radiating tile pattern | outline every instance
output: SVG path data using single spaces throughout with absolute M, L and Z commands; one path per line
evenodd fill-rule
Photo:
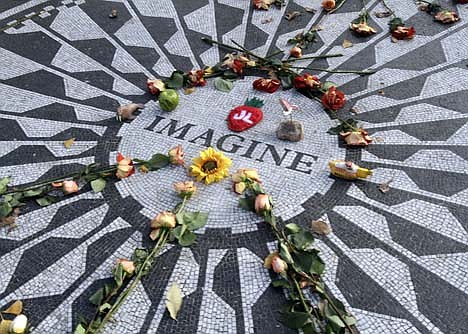
M 14 186 L 57 176 L 91 163 L 112 164 L 118 152 L 143 159 L 181 143 L 189 160 L 207 146 L 215 146 L 233 159 L 233 168 L 250 167 L 259 169 L 265 187 L 277 201 L 276 214 L 284 220 L 306 225 L 315 218 L 328 222 L 334 232 L 316 242 L 328 267 L 324 279 L 329 290 L 357 317 L 360 334 L 465 333 L 468 323 L 465 310 L 468 306 L 468 127 L 466 105 L 468 97 L 468 6 L 444 0 L 440 3 L 458 12 L 461 22 L 444 26 L 435 23 L 429 15 L 419 11 L 413 1 L 397 0 L 387 1 L 396 14 L 417 28 L 415 40 L 392 43 L 387 32 L 390 18 L 377 18 L 372 13 L 386 10 L 380 0 L 367 1 L 376 35 L 361 39 L 349 32 L 348 25 L 360 13 L 360 1 L 349 1 L 334 15 L 324 15 L 319 0 L 287 0 L 284 8 L 254 12 L 249 0 L 32 0 L 22 2 L 7 0 L 0 3 L 0 27 L 10 26 L 0 34 L 0 177 L 12 176 Z M 93 309 L 87 301 L 93 292 L 109 278 L 116 259 L 130 257 L 135 247 L 150 247 L 148 221 L 161 210 L 172 208 L 178 202 L 170 184 L 188 178 L 185 169 L 174 167 L 110 183 L 101 195 L 84 186 L 79 193 L 43 209 L 32 204 L 23 208 L 16 230 L 0 230 L 0 308 L 17 298 L 24 300 L 35 333 L 72 333 L 79 315 L 92 316 Z M 286 293 L 269 285 L 274 276 L 262 267 L 262 260 L 275 245 L 274 237 L 257 217 L 238 208 L 228 180 L 209 187 L 200 186 L 198 195 L 188 203 L 188 209 L 210 211 L 208 225 L 197 233 L 197 244 L 189 249 L 168 245 L 157 259 L 157 265 L 125 303 L 105 333 L 293 333 L 276 320 Z M 211 83 L 189 95 L 182 95 L 178 110 L 166 114 L 146 91 L 146 79 L 170 75 L 174 69 L 191 70 L 220 61 L 224 51 L 200 41 L 202 36 L 227 43 L 234 40 L 262 55 L 288 48 L 287 39 L 318 24 L 324 28 L 304 54 L 340 53 L 344 56 L 322 60 L 299 60 L 297 66 L 339 69 L 376 69 L 375 75 L 333 74 L 318 70 L 310 71 L 324 79 L 338 83 L 349 99 L 339 116 L 357 118 L 376 140 L 366 150 L 347 149 L 339 139 L 325 132 L 336 124 L 317 103 L 289 90 L 270 95 L 252 90 L 250 76 L 236 82 L 231 93 L 217 92 Z M 225 121 L 228 111 L 254 96 L 265 100 L 263 122 L 242 134 L 228 131 Z M 273 133 L 282 117 L 277 98 L 288 98 L 302 108 L 295 117 L 305 125 L 305 139 L 298 143 L 280 142 Z M 375 172 L 367 181 L 350 182 L 329 178 L 327 161 L 332 158 L 351 159 Z M 180 286 L 185 300 L 176 322 L 170 319 L 165 307 L 167 290 L 174 282 Z M 117 107 L 130 101 L 146 104 L 139 117 L 130 123 L 118 123 L 113 116 Z M 291 22 L 284 19 L 285 13 L 297 10 L 305 12 Z M 391 190 L 384 194 L 378 190 L 378 184 L 389 182 Z M 67 150 L 62 141 L 75 137 L 75 144 Z M 341 46 L 346 38 L 354 43 L 349 49 Z M 112 9 L 117 10 L 117 18 L 108 18 Z M 317 9 L 313 14 L 304 11 L 305 6 Z

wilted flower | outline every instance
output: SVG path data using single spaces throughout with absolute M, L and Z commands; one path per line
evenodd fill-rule
M 232 176 L 233 183 L 234 182 L 241 182 L 247 180 L 258 182 L 260 181 L 258 173 L 256 169 L 246 168 L 241 168 L 236 171 Z
M 361 128 L 356 131 L 341 132 L 340 134 L 341 136 L 345 141 L 347 145 L 352 146 L 365 146 L 369 145 L 372 141 L 372 139 L 364 129 Z
M 225 55 L 222 65 L 227 67 L 231 69 L 234 73 L 241 75 L 243 72 L 244 67 L 249 66 L 255 66 L 255 62 L 250 60 L 250 59 L 243 55 L 239 55 L 231 53 Z
M 414 37 L 415 33 L 416 32 L 414 27 L 398 26 L 397 25 L 396 29 L 391 32 L 391 35 L 398 40 L 411 39 Z
M 270 196 L 266 194 L 258 194 L 255 199 L 255 210 L 257 214 L 260 214 L 264 212 L 268 212 L 271 211 L 272 207 Z
M 135 266 L 134 262 L 126 259 L 118 259 L 117 262 L 117 266 L 120 265 L 122 266 L 123 271 L 131 275 L 135 272 Z
M 120 106 L 117 109 L 116 117 L 118 121 L 128 120 L 132 120 L 136 118 L 137 117 L 134 113 L 140 109 L 144 109 L 144 105 L 142 104 L 131 103 L 126 105 Z
M 155 229 L 163 227 L 174 228 L 176 225 L 176 216 L 173 212 L 167 211 L 163 211 L 158 214 L 151 222 L 151 228 Z
M 15 334 L 22 334 L 26 331 L 28 323 L 28 319 L 25 315 L 21 314 L 19 315 L 17 315 L 12 322 L 10 328 L 10 333 Z
M 296 89 L 303 89 L 307 88 L 312 89 L 316 89 L 321 87 L 321 83 L 318 77 L 307 73 L 302 76 L 298 76 L 294 78 L 294 82 L 293 82 Z
M 336 89 L 336 87 L 332 86 L 323 94 L 321 100 L 324 107 L 328 109 L 336 111 L 337 110 L 344 106 L 346 99 L 344 93 Z
M 161 228 L 155 228 L 157 229 L 152 229 L 152 231 L 151 231 L 149 236 L 151 240 L 155 241 L 158 238 L 161 233 Z
M 245 182 L 238 182 L 233 184 L 233 188 L 234 192 L 240 195 L 245 191 L 247 187 Z
M 126 178 L 130 176 L 134 173 L 134 169 L 133 162 L 130 158 L 126 158 L 119 152 L 117 156 L 117 164 L 116 177 L 120 179 Z
M 374 28 L 369 25 L 368 25 L 366 21 L 362 21 L 358 23 L 351 23 L 350 28 L 352 30 L 358 34 L 363 36 L 375 34 L 377 32 Z
M 335 8 L 336 4 L 335 0 L 323 0 L 321 6 L 325 9 L 323 10 L 329 11 Z
M 147 79 L 147 85 L 148 89 L 152 95 L 157 95 L 161 92 L 165 90 L 165 84 L 162 80 L 158 79 Z
M 206 81 L 204 78 L 204 71 L 202 70 L 193 70 L 189 72 L 188 73 L 188 77 L 190 86 L 194 87 L 195 86 L 204 86 L 206 85 Z
M 186 197 L 189 198 L 193 195 L 196 190 L 196 186 L 195 186 L 193 181 L 186 181 L 184 182 L 178 182 L 174 184 L 174 188 L 178 195 L 182 198 Z
M 253 83 L 253 88 L 257 90 L 269 93 L 272 93 L 278 90 L 278 89 L 281 85 L 280 81 L 276 79 L 258 78 L 260 79 L 256 79 Z
M 271 5 L 275 0 L 253 0 L 254 8 L 257 9 L 264 10 L 268 10 Z
M 296 46 L 294 47 L 290 50 L 290 55 L 293 57 L 297 58 L 301 58 L 302 56 L 302 49 L 300 47 Z
M 62 181 L 62 189 L 65 194 L 69 194 L 73 193 L 78 192 L 79 188 L 77 182 L 72 180 Z
M 182 147 L 182 145 L 178 145 L 178 146 L 171 148 L 168 153 L 170 161 L 171 164 L 178 165 L 184 165 L 184 153 Z
M 453 23 L 459 20 L 459 17 L 457 13 L 453 11 L 447 10 L 444 10 L 440 11 L 434 16 L 435 20 L 446 24 L 451 23 Z

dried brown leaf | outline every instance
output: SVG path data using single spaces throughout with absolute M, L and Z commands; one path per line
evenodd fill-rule
M 354 114 L 358 114 L 359 112 L 357 108 L 354 107 L 350 109 L 350 112 Z
M 0 334 L 9 334 L 12 332 L 10 332 L 12 321 L 13 320 L 9 320 L 1 319 L 0 324 Z
M 382 95 L 386 95 L 385 94 L 384 90 L 380 90 L 379 89 L 378 94 Z
M 0 221 L 2 226 L 11 226 L 9 227 L 15 226 L 16 219 L 18 218 L 20 211 L 20 209 L 19 208 L 15 208 L 11 214 L 6 217 L 1 217 Z
M 77 138 L 71 138 L 69 139 L 64 141 L 63 143 L 65 148 L 69 149 L 74 143 L 76 139 Z
M 349 48 L 353 46 L 353 43 L 350 41 L 346 39 L 345 39 L 342 44 L 342 47 L 345 48 Z
M 13 315 L 20 315 L 23 309 L 23 304 L 21 300 L 16 300 L 14 303 L 9 306 L 6 310 L 2 311 L 2 313 L 12 314 Z
M 113 9 L 109 15 L 110 18 L 116 18 L 118 13 L 117 14 L 117 10 L 115 9 Z
M 187 88 L 184 90 L 184 94 L 187 95 L 189 95 L 193 93 L 194 91 L 195 93 L 195 87 L 190 87 L 192 88 Z
M 311 226 L 312 231 L 318 234 L 325 235 L 327 235 L 331 233 L 331 229 L 329 225 L 325 222 L 321 220 L 314 220 L 316 221 L 312 221 Z
M 271 23 L 273 20 L 273 18 L 272 17 L 268 17 L 261 20 L 262 25 L 263 24 Z
M 390 189 L 390 183 L 394 180 L 392 179 L 388 181 L 380 184 L 378 185 L 378 189 L 383 193 L 385 193 L 389 191 Z
M 297 11 L 291 11 L 293 12 L 288 12 L 285 16 L 286 20 L 290 21 L 301 15 L 301 12 Z
M 314 31 L 322 31 L 324 29 L 323 26 L 319 25 L 315 26 L 311 29 Z
M 391 38 L 391 42 L 393 43 L 397 43 L 398 41 L 398 39 L 392 36 Z
M 316 9 L 309 7 L 305 7 L 304 10 L 309 13 L 315 13 L 316 11 Z

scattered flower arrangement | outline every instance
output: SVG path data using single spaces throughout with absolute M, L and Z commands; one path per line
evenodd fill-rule
M 459 21 L 459 17 L 457 13 L 451 10 L 442 7 L 437 1 L 431 2 L 421 0 L 417 1 L 422 5 L 419 8 L 423 11 L 427 12 L 428 14 L 433 16 L 435 21 L 445 24 L 450 24 Z M 460 1 L 457 3 L 465 3 L 464 0 Z
M 287 289 L 289 298 L 281 314 L 280 320 L 283 324 L 292 329 L 300 329 L 305 333 L 356 333 L 355 327 L 356 319 L 346 311 L 344 306 L 340 301 L 329 295 L 322 279 L 325 265 L 319 255 L 319 251 L 314 245 L 314 236 L 308 231 L 296 224 L 291 223 L 280 228 L 276 218 L 273 213 L 274 204 L 271 196 L 264 191 L 256 171 L 251 169 L 241 169 L 232 175 L 234 191 L 240 195 L 239 203 L 242 208 L 255 212 L 258 216 L 262 217 L 272 230 L 278 242 L 278 250 L 265 257 L 264 266 L 278 275 L 278 279 L 272 282 L 272 286 Z M 314 299 L 308 298 L 305 292 L 308 288 Z

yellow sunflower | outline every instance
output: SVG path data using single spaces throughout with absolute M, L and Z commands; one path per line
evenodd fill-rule
M 200 156 L 193 159 L 193 163 L 190 168 L 190 174 L 198 179 L 196 181 L 204 181 L 208 185 L 214 182 L 218 182 L 224 178 L 228 176 L 229 168 L 233 162 L 221 152 L 210 147 L 205 150 L 200 152 Z

